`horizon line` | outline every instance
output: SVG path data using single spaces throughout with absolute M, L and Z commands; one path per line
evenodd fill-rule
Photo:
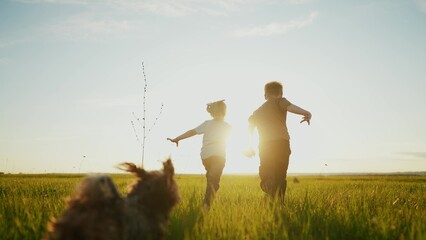
M 422 176 L 426 176 L 426 171 L 394 171 L 392 172 L 326 172 L 320 173 L 308 172 L 288 173 L 287 176 L 340 176 L 338 175 L 347 176 L 351 176 L 385 175 L 395 175 Z M 3 175 L 56 175 L 83 175 L 98 174 L 121 175 L 126 175 L 130 173 L 124 173 L 108 172 L 97 172 L 75 173 L 71 173 L 63 172 L 59 173 L 57 172 L 41 173 L 43 172 L 35 173 L 29 173 L 21 172 L 15 173 L 7 172 L 0 172 L 0 176 Z M 224 173 L 223 176 L 227 175 L 228 176 L 253 176 L 259 174 L 254 172 L 252 173 Z M 175 175 L 205 175 L 205 173 L 175 173 Z

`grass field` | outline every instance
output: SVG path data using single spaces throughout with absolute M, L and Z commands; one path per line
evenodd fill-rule
M 204 191 L 205 179 L 203 175 L 177 176 L 181 201 L 172 214 L 169 224 L 168 239 L 426 239 L 426 176 L 386 176 L 298 177 L 301 183 L 294 183 L 290 177 L 284 206 L 264 198 L 259 186 L 258 176 L 223 176 L 221 183 L 221 188 L 210 211 L 206 212 L 200 208 Z M 73 191 L 76 185 L 81 179 L 82 175 L 0 175 L 0 239 L 39 239 L 43 236 L 48 219 L 61 213 L 65 206 L 63 199 Z M 134 179 L 131 175 L 112 175 L 113 179 L 122 193 Z

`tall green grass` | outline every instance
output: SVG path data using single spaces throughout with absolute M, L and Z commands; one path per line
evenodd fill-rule
M 201 208 L 205 185 L 205 177 L 201 175 L 182 175 L 177 177 L 182 202 L 174 210 L 169 222 L 168 239 L 426 239 L 426 177 L 414 176 L 299 177 L 300 183 L 293 183 L 293 177 L 289 177 L 287 192 L 284 204 L 265 197 L 260 189 L 258 176 L 223 176 L 220 189 L 210 210 Z M 39 239 L 43 236 L 49 217 L 59 215 L 65 207 L 64 198 L 70 194 L 83 175 L 0 175 L 0 239 Z M 127 185 L 134 181 L 131 175 L 113 175 L 113 179 L 122 193 L 126 191 Z

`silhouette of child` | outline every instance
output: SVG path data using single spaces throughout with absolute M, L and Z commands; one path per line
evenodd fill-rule
M 300 123 L 307 122 L 310 126 L 311 113 L 293 104 L 283 97 L 283 85 L 279 82 L 273 81 L 266 84 L 264 88 L 264 95 L 266 102 L 259 107 L 249 118 L 249 126 L 250 142 L 252 142 L 254 128 L 257 128 L 259 136 L 259 156 L 260 160 L 259 173 L 261 180 L 260 185 L 262 190 L 270 196 L 277 196 L 282 200 L 284 200 L 287 183 L 286 178 L 291 151 L 290 146 L 290 138 L 286 124 L 287 112 L 305 116 Z M 245 156 L 252 157 L 255 153 L 251 146 L 247 152 Z
M 203 134 L 203 142 L 201 150 L 201 156 L 202 162 L 206 170 L 207 185 L 204 200 L 204 207 L 209 208 L 212 200 L 215 194 L 218 190 L 220 186 L 220 180 L 226 160 L 226 141 L 232 127 L 224 120 L 226 113 L 227 106 L 223 100 L 207 104 L 207 111 L 209 112 L 213 119 L 205 121 L 199 126 L 184 133 L 175 138 L 167 138 L 168 141 L 174 142 L 178 147 L 179 141 L 196 135 Z

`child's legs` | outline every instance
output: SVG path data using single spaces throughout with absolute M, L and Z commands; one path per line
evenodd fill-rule
M 206 177 L 207 181 L 204 202 L 205 203 L 209 205 L 214 196 L 214 195 L 218 190 L 220 186 L 220 180 L 225 164 L 225 159 L 221 157 L 215 156 L 213 156 L 206 159 L 203 159 L 203 164 L 206 170 Z
M 259 169 L 260 185 L 261 189 L 266 193 L 270 195 L 273 195 L 273 191 L 274 193 L 276 188 L 274 185 L 275 179 L 274 180 L 275 174 L 273 174 L 275 167 L 275 162 L 271 157 L 270 151 L 267 151 L 267 149 L 264 149 L 259 151 L 260 163 Z
M 284 201 L 285 191 L 286 193 L 287 179 L 286 181 L 288 167 L 289 165 L 289 159 L 291 151 L 288 142 L 286 143 L 283 144 L 279 155 L 279 160 L 277 164 L 276 173 L 276 180 L 278 195 L 282 201 L 283 199 Z
M 281 140 L 277 141 L 273 141 L 266 143 L 262 144 L 259 150 L 260 161 L 259 174 L 261 181 L 260 186 L 264 192 L 270 195 L 274 195 L 278 193 L 281 198 L 283 198 L 286 190 L 287 181 L 286 180 L 287 172 L 289 161 L 289 157 L 291 152 L 289 142 L 290 141 Z

